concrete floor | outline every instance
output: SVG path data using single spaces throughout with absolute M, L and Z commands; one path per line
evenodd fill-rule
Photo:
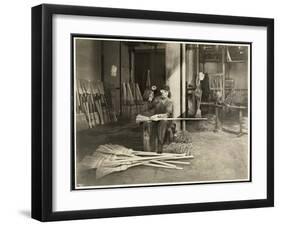
M 148 184 L 178 182 L 199 182 L 216 181 L 221 182 L 227 180 L 247 180 L 249 175 L 248 165 L 249 161 L 248 150 L 248 136 L 246 135 L 239 137 L 233 134 L 223 132 L 215 133 L 210 131 L 202 132 L 192 132 L 193 148 L 192 152 L 194 159 L 190 160 L 191 164 L 182 166 L 184 170 L 178 170 L 158 168 L 143 166 L 134 167 L 122 172 L 118 172 L 111 174 L 99 179 L 95 179 L 95 170 L 87 170 L 82 167 L 80 163 L 84 156 L 92 154 L 99 145 L 108 143 L 124 145 L 135 150 L 142 150 L 142 132 L 140 127 L 135 124 L 123 124 L 103 126 L 78 132 L 77 135 L 77 187 L 90 186 L 113 185 Z

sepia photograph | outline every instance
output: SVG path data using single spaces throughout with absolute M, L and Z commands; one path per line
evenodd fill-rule
M 274 206 L 274 20 L 270 18 L 249 17 L 224 15 L 216 11 L 212 14 L 190 13 L 172 11 L 150 10 L 123 8 L 110 8 L 70 5 L 41 4 L 32 8 L 32 193 L 31 217 L 41 221 L 49 221 L 136 216 L 267 207 Z
M 72 186 L 72 190 L 87 189 L 112 188 L 147 186 L 190 185 L 200 184 L 246 182 L 251 182 L 251 43 L 198 40 L 165 40 L 154 38 L 137 38 L 100 36 L 72 34 L 71 40 L 72 78 Z

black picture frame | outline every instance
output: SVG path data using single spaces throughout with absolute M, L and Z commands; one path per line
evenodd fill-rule
M 73 6 L 43 4 L 32 8 L 32 218 L 42 221 L 50 221 L 113 217 L 175 213 L 200 211 L 223 210 L 248 208 L 267 207 L 274 206 L 274 19 L 261 18 L 213 15 L 181 13 L 173 12 L 150 11 L 126 9 Z M 53 184 L 52 177 L 52 128 L 53 119 L 52 114 L 53 106 L 52 97 L 52 19 L 54 14 L 70 15 L 93 16 L 117 18 L 140 19 L 205 23 L 229 25 L 242 25 L 264 27 L 267 29 L 267 173 L 267 199 L 232 201 L 186 204 L 178 204 L 121 208 L 96 209 L 92 210 L 77 210 L 58 212 L 52 210 L 53 199 L 52 188 Z

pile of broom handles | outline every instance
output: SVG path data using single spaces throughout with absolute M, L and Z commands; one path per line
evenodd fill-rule
M 76 80 L 76 113 L 81 113 L 82 112 L 85 116 L 90 129 L 98 125 L 118 121 L 115 113 L 108 104 L 105 94 L 103 83 L 99 81 L 95 82 L 83 80 Z

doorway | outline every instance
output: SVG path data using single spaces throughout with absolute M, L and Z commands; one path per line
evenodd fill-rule
M 165 84 L 166 71 L 165 64 L 165 50 L 166 49 L 163 48 L 159 49 L 147 49 L 135 50 L 135 81 L 139 84 L 141 92 L 143 93 L 146 88 L 146 85 L 148 70 L 150 70 L 150 75 L 151 85 L 156 85 L 158 89 L 159 88 L 163 85 Z

